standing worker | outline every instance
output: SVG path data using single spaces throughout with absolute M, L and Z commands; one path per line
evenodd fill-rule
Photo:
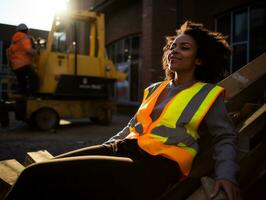
M 38 86 L 38 78 L 36 73 L 33 68 L 33 63 L 34 59 L 37 54 L 37 50 L 34 47 L 33 39 L 29 36 L 28 31 L 28 27 L 24 24 L 23 23 L 18 25 L 16 29 L 16 33 L 12 36 L 11 44 L 7 51 L 7 55 L 10 65 L 16 76 L 17 77 L 19 93 L 23 95 L 31 96 L 35 94 L 37 92 Z

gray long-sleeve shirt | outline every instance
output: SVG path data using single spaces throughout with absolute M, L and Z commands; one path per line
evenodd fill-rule
M 214 145 L 214 158 L 216 162 L 215 167 L 215 171 L 216 179 L 226 179 L 232 182 L 237 184 L 236 175 L 238 171 L 238 165 L 236 161 L 237 152 L 235 143 L 236 135 L 235 129 L 231 120 L 227 113 L 225 105 L 223 101 L 223 97 L 219 96 L 207 113 L 203 120 L 203 126 L 206 126 L 213 137 Z M 150 117 L 154 120 L 158 118 L 167 102 L 179 92 L 191 86 L 191 85 L 196 82 L 192 82 L 176 86 L 171 82 L 164 90 L 160 95 L 153 110 Z M 125 128 L 118 133 L 107 141 L 106 143 L 119 139 L 123 139 L 130 133 L 129 128 L 132 119 L 133 121 L 135 117 L 133 117 Z

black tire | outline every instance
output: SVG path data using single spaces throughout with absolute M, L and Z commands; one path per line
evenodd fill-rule
M 42 108 L 38 110 L 37 110 L 34 114 L 32 118 L 35 126 L 41 130 L 45 131 L 48 130 L 54 129 L 58 127 L 59 123 L 59 117 L 58 113 L 54 110 L 50 108 Z

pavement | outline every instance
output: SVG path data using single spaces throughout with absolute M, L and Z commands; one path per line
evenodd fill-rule
M 124 114 L 114 114 L 112 124 L 108 126 L 93 124 L 89 119 L 85 119 L 73 120 L 67 121 L 69 124 L 64 123 L 67 122 L 60 120 L 60 124 L 65 124 L 59 126 L 58 129 L 51 131 L 40 131 L 35 129 L 31 127 L 27 124 L 21 121 L 16 121 L 12 115 L 11 118 L 10 126 L 6 128 L 0 128 L 0 160 L 12 159 L 16 159 L 22 163 L 24 162 L 26 153 L 31 151 L 46 150 L 55 156 L 62 153 L 84 147 L 88 146 L 102 143 L 121 130 L 128 122 L 132 116 Z

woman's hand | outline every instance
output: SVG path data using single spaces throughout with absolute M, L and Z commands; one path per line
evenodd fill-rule
M 238 186 L 228 180 L 224 179 L 218 179 L 220 180 L 216 180 L 215 184 L 214 189 L 210 197 L 211 198 L 212 198 L 216 197 L 220 189 L 224 190 L 228 198 L 228 200 L 240 200 L 240 190 Z

